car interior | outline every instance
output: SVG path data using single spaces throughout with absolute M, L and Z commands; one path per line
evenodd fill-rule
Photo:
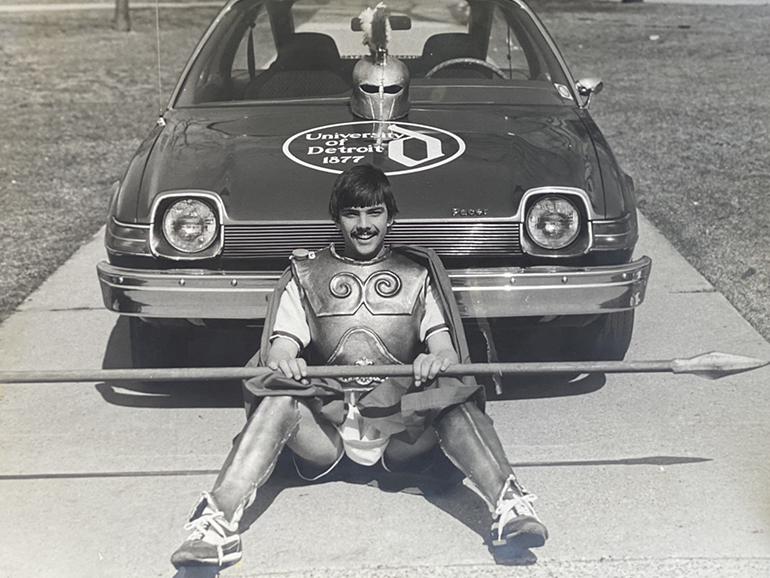
M 334 39 L 327 35 L 306 32 L 296 33 L 287 41 L 277 48 L 277 58 L 269 67 L 246 85 L 243 96 L 243 100 L 305 97 L 310 96 L 327 96 L 346 92 L 352 87 L 342 74 L 342 61 Z
M 200 64 L 188 78 L 195 80 L 191 105 L 212 102 L 270 100 L 329 97 L 349 95 L 352 88 L 352 69 L 361 57 L 341 55 L 336 41 L 331 35 L 318 32 L 296 31 L 291 9 L 293 2 L 266 2 L 264 10 L 258 4 L 233 25 L 233 31 L 221 37 L 224 48 L 211 48 L 208 57 L 212 62 Z M 466 32 L 440 32 L 427 37 L 419 54 L 406 55 L 394 54 L 407 66 L 413 83 L 422 79 L 442 79 L 499 81 L 536 79 L 540 66 L 538 54 L 519 29 L 515 36 L 501 18 L 507 40 L 508 54 L 494 54 L 490 42 L 490 32 L 494 33 L 490 8 L 486 4 L 484 8 L 472 7 Z M 411 29 L 411 20 L 400 14 L 393 20 L 400 29 Z M 511 65 L 511 38 L 515 44 L 516 68 Z M 508 65 L 503 71 L 490 61 L 490 57 Z M 352 20 L 350 29 L 355 31 L 357 18 Z

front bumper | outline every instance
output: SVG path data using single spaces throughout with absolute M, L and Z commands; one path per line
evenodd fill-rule
M 465 318 L 486 318 L 598 314 L 630 309 L 642 304 L 651 268 L 651 259 L 645 256 L 628 264 L 585 268 L 548 266 L 520 268 L 458 269 L 448 271 L 461 314 Z M 269 297 L 280 275 L 274 272 L 216 272 L 205 270 L 150 271 L 116 267 L 102 261 L 97 267 L 104 303 L 107 308 L 120 314 L 154 318 L 207 319 L 236 319 L 251 320 L 264 319 Z

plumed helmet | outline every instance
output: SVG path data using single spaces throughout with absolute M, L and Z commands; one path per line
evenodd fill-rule
M 389 9 L 381 2 L 373 9 L 366 9 L 359 17 L 364 35 L 364 44 L 370 48 L 370 55 L 363 57 L 355 66 L 353 72 L 353 88 L 351 100 L 351 110 L 355 114 L 366 119 L 385 121 L 397 119 L 407 115 L 409 108 L 409 73 L 405 64 L 398 59 L 388 54 L 387 46 L 390 35 Z
M 368 119 L 385 121 L 397 119 L 407 115 L 409 108 L 409 73 L 402 61 L 386 54 L 380 59 L 370 56 L 361 59 L 354 68 L 353 73 L 354 84 L 351 105 L 352 112 L 358 116 Z

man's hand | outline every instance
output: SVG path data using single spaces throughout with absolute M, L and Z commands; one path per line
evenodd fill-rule
M 453 358 L 441 355 L 429 353 L 422 353 L 417 356 L 413 363 L 413 374 L 415 385 L 419 387 L 423 383 L 434 379 L 439 372 L 447 369 L 451 364 L 455 362 Z
M 300 358 L 296 358 L 294 359 L 277 361 L 268 361 L 267 366 L 274 371 L 281 371 L 285 377 L 294 379 L 303 383 L 307 384 L 309 380 L 305 379 L 307 375 L 307 365 L 304 359 Z
M 267 367 L 274 371 L 280 371 L 287 378 L 297 380 L 304 384 L 310 383 L 307 379 L 307 364 L 305 360 L 296 356 L 299 352 L 297 345 L 292 340 L 279 337 L 272 342 L 267 358 L 266 363 Z
M 428 353 L 423 353 L 417 356 L 413 363 L 413 374 L 415 385 L 419 387 L 425 382 L 434 379 L 439 372 L 446 370 L 449 366 L 458 362 L 458 356 L 452 344 L 450 334 L 445 331 L 435 333 L 428 338 L 427 345 Z

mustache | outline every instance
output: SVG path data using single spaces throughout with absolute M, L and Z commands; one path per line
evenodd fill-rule
M 351 233 L 351 237 L 369 236 L 370 235 L 376 234 L 380 231 L 375 227 L 360 228 L 356 227 Z

